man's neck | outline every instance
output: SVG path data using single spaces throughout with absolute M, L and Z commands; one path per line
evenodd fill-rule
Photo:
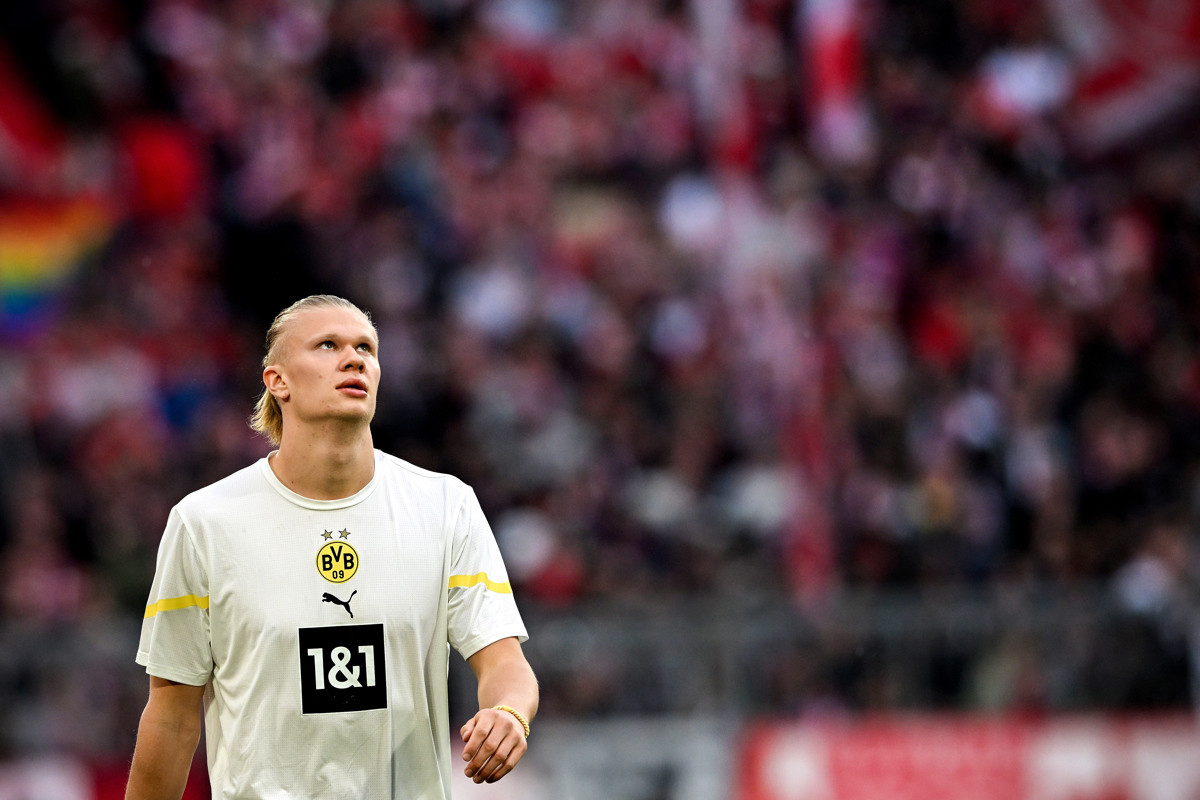
M 368 484 L 374 475 L 375 462 L 372 438 L 369 428 L 363 428 L 348 437 L 303 435 L 301 431 L 286 432 L 277 451 L 268 462 L 280 481 L 291 490 L 302 496 L 318 500 L 333 500 L 352 496 Z

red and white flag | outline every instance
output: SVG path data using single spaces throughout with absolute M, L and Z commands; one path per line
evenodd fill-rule
M 36 182 L 56 165 L 63 149 L 64 136 L 39 97 L 33 92 L 5 49 L 0 45 L 0 169 L 6 180 L 17 183 L 19 188 L 26 188 L 24 184 Z
M 1061 36 L 1076 60 L 1076 88 L 1072 108 L 1072 132 L 1080 146 L 1097 153 L 1118 145 L 1168 119 L 1174 113 L 1193 102 L 1200 93 L 1200 3 L 1195 0 L 1048 0 Z
M 858 0 L 802 0 L 797 9 L 797 32 L 804 55 L 806 106 L 809 117 L 810 143 L 817 155 L 826 161 L 853 164 L 869 160 L 875 149 L 875 133 L 864 95 L 863 11 Z

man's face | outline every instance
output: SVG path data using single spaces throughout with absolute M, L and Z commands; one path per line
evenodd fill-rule
M 339 307 L 320 307 L 301 311 L 287 323 L 281 337 L 278 361 L 264 370 L 264 381 L 280 403 L 284 416 L 285 434 L 289 425 L 317 425 L 361 421 L 365 426 L 374 416 L 380 371 L 377 355 L 378 341 L 373 327 L 363 315 L 353 310 Z

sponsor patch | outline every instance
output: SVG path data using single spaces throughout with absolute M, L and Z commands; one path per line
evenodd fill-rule
M 298 629 L 298 642 L 303 714 L 339 713 L 387 708 L 387 676 L 383 624 L 343 625 Z

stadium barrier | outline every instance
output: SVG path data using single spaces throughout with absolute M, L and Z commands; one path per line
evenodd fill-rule
M 124 800 L 128 772 L 128 762 L 99 762 L 63 754 L 19 757 L 11 760 L 0 760 L 0 800 Z M 210 796 L 202 761 L 198 759 L 194 764 L 181 800 L 207 800 Z
M 750 727 L 741 744 L 736 800 L 1056 800 L 1191 800 L 1200 796 L 1200 726 L 1188 715 L 1140 717 L 1069 716 L 1031 720 L 1015 717 L 894 715 L 819 722 L 764 722 Z
M 550 721 L 538 725 L 536 741 L 519 769 L 498 784 L 475 786 L 455 769 L 454 790 L 457 800 L 880 800 L 1194 800 L 1200 796 L 1200 725 L 1189 715 L 1118 716 L 1076 715 L 1041 718 L 952 714 L 885 714 L 802 721 L 754 720 L 745 725 L 728 718 L 681 718 Z M 66 756 L 37 756 L 0 764 L 0 797 L 4 800 L 119 800 L 124 794 L 125 764 L 98 764 Z M 198 759 L 185 800 L 207 799 L 202 764 Z

